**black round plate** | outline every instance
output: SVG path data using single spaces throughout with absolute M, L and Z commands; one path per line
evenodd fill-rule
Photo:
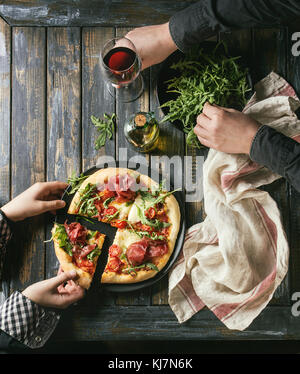
M 164 268 L 154 277 L 141 282 L 129 284 L 104 284 L 100 283 L 101 276 L 106 264 L 108 256 L 108 250 L 114 239 L 117 229 L 109 225 L 90 218 L 87 220 L 83 217 L 76 216 L 67 214 L 68 208 L 74 195 L 69 194 L 71 187 L 69 186 L 63 194 L 62 198 L 66 203 L 66 207 L 58 213 L 55 219 L 56 222 L 63 223 L 67 218 L 70 222 L 75 220 L 79 222 L 83 225 L 92 230 L 97 230 L 106 235 L 106 238 L 100 255 L 98 261 L 96 272 L 94 276 L 92 287 L 99 287 L 112 292 L 130 292 L 142 289 L 151 286 L 163 278 L 168 273 L 178 257 L 183 246 L 185 233 L 185 209 L 184 204 L 185 198 L 183 192 L 179 191 L 174 192 L 174 196 L 177 200 L 180 208 L 181 218 L 180 227 L 173 252 Z M 107 167 L 128 167 L 122 163 L 116 162 L 112 164 L 108 163 L 101 165 L 94 166 L 83 173 L 85 175 L 90 175 L 100 169 Z M 139 167 L 139 163 L 135 166 L 131 165 L 128 168 L 136 171 Z M 151 173 L 151 168 L 147 167 L 149 176 L 157 175 L 156 173 Z M 160 182 L 162 177 L 159 174 L 156 182 Z M 170 188 L 173 189 L 172 181 L 170 181 Z
M 177 50 L 172 54 L 162 63 L 161 68 L 158 74 L 156 91 L 157 98 L 160 106 L 170 100 L 175 100 L 178 94 L 174 93 L 168 92 L 168 85 L 167 81 L 175 77 L 178 77 L 179 72 L 171 68 L 172 64 L 177 62 L 185 56 L 181 51 Z M 248 85 L 250 90 L 247 94 L 247 99 L 249 99 L 253 93 L 253 84 L 250 71 L 245 62 L 242 56 L 238 61 L 240 66 L 248 69 L 247 77 Z M 209 42 L 207 41 L 199 44 L 199 49 L 202 48 L 209 53 L 212 52 L 217 45 L 217 42 Z M 234 55 L 225 51 L 221 44 L 218 48 L 217 51 L 223 55 L 227 55 L 229 57 L 233 57 Z M 183 126 L 181 121 L 177 120 L 172 122 L 179 130 L 183 130 Z M 160 108 L 165 116 L 169 113 L 169 109 L 166 107 Z M 240 110 L 243 108 L 235 108 Z

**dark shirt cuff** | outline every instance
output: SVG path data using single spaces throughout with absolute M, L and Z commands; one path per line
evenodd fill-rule
M 267 167 L 274 172 L 284 177 L 299 190 L 300 184 L 298 180 L 300 177 L 299 173 L 300 159 L 300 144 L 294 140 L 266 125 L 262 125 L 252 141 L 250 152 L 250 158 L 259 164 Z

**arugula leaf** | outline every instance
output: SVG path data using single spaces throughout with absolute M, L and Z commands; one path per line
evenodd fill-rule
M 80 201 L 81 203 L 78 212 L 79 215 L 83 214 L 87 214 L 87 215 L 92 217 L 96 215 L 97 215 L 98 212 L 96 207 L 94 204 L 95 200 L 99 200 L 101 198 L 97 195 L 95 196 L 96 191 L 97 187 L 95 184 L 88 183 L 83 190 L 84 191 L 80 191 Z
M 120 212 L 121 208 L 117 210 L 114 214 L 110 215 L 106 215 L 105 218 L 109 219 L 106 221 L 109 222 L 115 218 L 117 217 Z
M 180 188 L 179 188 L 177 189 L 176 189 L 172 191 L 167 192 L 161 195 L 155 199 L 152 205 L 156 205 L 157 203 L 161 202 L 168 196 L 174 193 L 175 192 L 180 190 Z
M 142 224 L 149 225 L 147 226 L 153 227 L 156 229 L 160 229 L 162 226 L 162 222 L 156 219 L 154 220 L 148 220 L 145 214 L 144 210 L 142 210 L 136 203 L 135 205 L 137 208 L 137 212 Z
M 122 272 L 127 273 L 133 273 L 137 274 L 137 272 L 136 270 L 148 267 L 158 272 L 159 270 L 155 264 L 151 263 L 144 263 L 144 264 L 137 266 L 129 267 L 125 269 L 122 270 Z
M 71 184 L 71 191 L 67 193 L 70 195 L 73 194 L 77 191 L 84 180 L 88 178 L 88 176 L 85 176 L 83 173 L 81 174 L 77 177 L 75 171 L 73 171 L 70 178 L 67 179 L 67 182 L 70 186 Z
M 73 246 L 70 242 L 67 233 L 63 224 L 60 224 L 56 223 L 57 226 L 54 235 L 53 233 L 53 238 L 54 238 L 58 241 L 59 247 L 63 248 L 67 253 L 67 254 L 71 256 L 73 255 L 72 250 Z
M 103 206 L 106 208 L 108 208 L 109 203 L 115 199 L 114 197 L 111 197 L 107 199 L 103 202 Z
M 113 133 L 116 119 L 116 114 L 114 113 L 110 115 L 109 115 L 105 113 L 104 114 L 102 119 L 96 117 L 92 115 L 91 120 L 94 125 L 98 131 L 100 133 L 95 141 L 95 149 L 98 150 L 105 145 L 105 144 L 107 140 L 112 138 Z
M 98 246 L 96 248 L 87 255 L 87 259 L 90 261 L 92 261 L 96 258 L 95 257 L 100 255 L 101 253 L 101 251 Z

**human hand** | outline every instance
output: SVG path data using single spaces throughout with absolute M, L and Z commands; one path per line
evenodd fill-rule
M 25 296 L 37 304 L 44 307 L 49 307 L 61 309 L 65 309 L 65 308 L 81 299 L 85 294 L 85 290 L 74 282 L 74 279 L 78 276 L 75 270 L 66 273 L 59 269 L 57 276 L 46 280 L 35 283 L 26 288 L 22 293 Z
M 135 45 L 137 52 L 142 62 L 142 70 L 148 67 L 161 62 L 177 49 L 177 47 L 172 38 L 169 29 L 169 22 L 164 24 L 158 25 L 147 26 L 136 28 L 127 33 L 125 36 L 127 38 Z
M 42 182 L 36 183 L 1 208 L 8 218 L 13 221 L 17 221 L 49 211 L 53 213 L 58 209 L 65 207 L 65 202 L 60 199 L 63 192 L 69 184 L 63 182 L 55 181 L 53 182 Z
M 234 153 L 249 154 L 250 152 L 252 141 L 261 124 L 245 114 L 236 110 L 224 108 L 216 105 L 212 105 L 207 102 L 204 106 L 203 111 L 197 118 L 197 123 L 193 130 L 201 143 L 206 146 L 225 153 Z

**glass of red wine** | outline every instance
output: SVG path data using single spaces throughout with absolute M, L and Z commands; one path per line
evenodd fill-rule
M 135 100 L 142 94 L 144 87 L 143 77 L 140 73 L 141 67 L 141 62 L 134 45 L 130 40 L 125 37 L 111 39 L 106 42 L 101 52 L 101 65 L 107 88 L 109 92 L 113 97 L 117 96 L 119 101 L 126 102 L 130 102 Z

